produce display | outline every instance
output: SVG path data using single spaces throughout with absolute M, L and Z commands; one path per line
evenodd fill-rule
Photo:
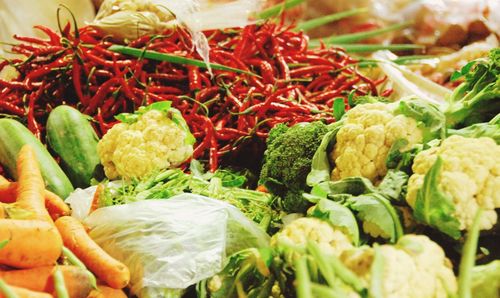
M 409 22 L 391 22 L 383 16 L 377 26 L 359 26 L 349 32 L 344 25 L 378 17 L 374 7 L 326 8 L 322 16 L 310 20 L 318 11 L 319 1 L 309 11 L 304 0 L 269 1 L 226 1 L 96 0 L 95 20 L 86 23 L 65 4 L 57 7 L 57 27 L 36 24 L 40 36 L 13 35 L 0 67 L 0 297 L 14 298 L 33 297 L 77 298 L 234 297 L 310 298 L 314 297 L 439 298 L 500 297 L 500 58 L 493 13 L 483 9 L 490 36 L 479 34 L 472 18 L 460 25 L 475 33 L 456 42 L 481 39 L 450 54 L 435 49 L 449 34 L 441 32 L 435 45 L 420 43 L 422 36 L 399 43 Z M 333 24 L 339 26 L 331 36 L 320 35 Z

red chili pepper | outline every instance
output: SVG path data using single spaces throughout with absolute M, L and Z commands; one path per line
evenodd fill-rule
M 290 72 L 290 76 L 293 77 L 304 77 L 316 75 L 319 75 L 323 73 L 333 71 L 335 68 L 333 66 L 327 65 L 315 65 L 311 66 L 307 66 L 291 70 Z
M 88 114 L 93 114 L 99 106 L 103 103 L 104 99 L 109 92 L 110 87 L 111 87 L 120 83 L 120 79 L 118 78 L 112 78 L 104 83 L 100 86 L 95 94 L 90 100 L 88 107 L 85 109 L 85 113 Z
M 50 44 L 53 45 L 60 46 L 61 44 L 61 36 L 56 32 L 50 28 L 42 25 L 37 25 L 33 27 L 37 29 L 38 29 L 45 33 L 49 38 L 50 40 Z
M 154 73 L 152 74 L 148 74 L 148 78 L 158 79 L 167 80 L 165 81 L 181 82 L 186 80 L 188 76 L 184 75 L 180 75 L 167 73 Z
M 87 97 L 83 95 L 83 90 L 81 82 L 81 65 L 79 61 L 75 58 L 73 62 L 72 74 L 73 84 L 76 93 L 79 100 L 82 104 L 83 106 L 87 106 L 88 104 L 88 99 Z
M 148 89 L 149 92 L 158 93 L 166 93 L 168 94 L 181 95 L 186 93 L 182 90 L 178 88 L 169 86 L 149 86 Z
M 3 110 L 10 113 L 14 114 L 18 116 L 23 116 L 25 115 L 25 111 L 19 107 L 12 103 L 7 101 L 1 100 L 0 101 L 0 110 Z
M 99 65 L 111 68 L 120 67 L 128 67 L 132 65 L 132 61 L 131 60 L 127 60 L 109 61 L 95 55 L 88 51 L 84 53 L 84 57 L 87 58 L 92 62 Z
M 24 83 L 16 81 L 6 81 L 2 79 L 0 79 L 0 87 L 3 87 L 15 90 L 27 90 L 27 86 Z
M 48 45 L 50 44 L 49 41 L 44 40 L 40 38 L 20 36 L 16 34 L 12 36 L 14 37 L 13 38 L 17 40 L 34 44 L 44 45 Z
M 189 90 L 192 91 L 200 90 L 201 88 L 201 84 L 199 68 L 195 66 L 187 66 L 188 70 L 189 86 Z

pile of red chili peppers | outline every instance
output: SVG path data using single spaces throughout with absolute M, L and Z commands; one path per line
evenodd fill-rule
M 158 101 L 169 100 L 181 111 L 197 141 L 194 152 L 194 159 L 208 159 L 212 171 L 217 169 L 220 158 L 235 148 L 241 139 L 252 135 L 265 138 L 272 127 L 279 123 L 292 124 L 320 120 L 330 123 L 334 121 L 332 108 L 334 100 L 339 97 L 343 97 L 347 107 L 347 96 L 351 93 L 358 95 L 377 94 L 377 85 L 383 81 L 373 81 L 359 73 L 355 66 L 356 61 L 339 48 L 326 48 L 308 49 L 308 37 L 290 27 L 270 22 L 241 28 L 205 32 L 210 48 L 210 61 L 258 74 L 255 76 L 227 71 L 213 70 L 213 76 L 207 69 L 131 57 L 113 52 L 108 49 L 114 42 L 88 26 L 72 33 L 67 25 L 60 34 L 41 26 L 36 27 L 47 35 L 47 39 L 15 36 L 20 43 L 12 47 L 12 51 L 28 58 L 3 61 L 0 65 L 0 70 L 10 64 L 21 74 L 12 81 L 0 80 L 0 112 L 25 117 L 29 128 L 38 138 L 43 138 L 43 126 L 49 111 L 57 105 L 68 104 L 93 117 L 99 134 L 104 134 L 116 122 L 114 116 L 122 112 L 130 112 L 143 105 Z M 162 36 L 144 36 L 127 44 L 127 46 L 200 59 L 186 30 L 177 27 L 167 30 Z

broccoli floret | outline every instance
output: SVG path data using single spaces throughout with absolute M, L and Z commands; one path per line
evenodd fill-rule
M 306 184 L 306 178 L 311 169 L 311 163 L 315 152 L 319 146 L 323 137 L 328 131 L 328 126 L 320 121 L 315 122 L 295 125 L 289 128 L 282 124 L 277 126 L 271 130 L 267 142 L 267 148 L 264 154 L 264 162 L 259 181 L 272 193 L 282 198 L 281 207 L 288 212 L 305 212 L 309 204 L 301 195 L 310 189 Z
M 495 48 L 490 51 L 488 59 L 481 59 L 467 64 L 455 77 L 465 76 L 465 80 L 454 91 L 449 100 L 449 105 L 445 113 L 448 127 L 462 127 L 481 122 L 487 122 L 497 115 L 500 111 L 500 48 Z

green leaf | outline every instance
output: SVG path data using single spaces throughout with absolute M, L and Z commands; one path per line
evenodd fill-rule
M 451 76 L 450 79 L 451 82 L 453 82 L 464 76 L 469 73 L 471 69 L 477 62 L 478 61 L 471 61 L 462 67 L 460 71 L 454 71 Z
M 378 192 L 386 198 L 390 200 L 401 202 L 404 201 L 407 183 L 409 178 L 408 174 L 402 171 L 392 170 L 391 168 L 386 175 L 377 188 Z
M 186 145 L 193 145 L 196 143 L 196 139 L 192 134 L 187 123 L 183 117 L 180 111 L 174 108 L 169 108 L 169 114 L 171 117 L 172 121 L 186 132 L 186 137 L 184 141 Z
M 460 238 L 460 225 L 458 220 L 454 217 L 455 207 L 452 201 L 439 189 L 439 176 L 443 162 L 441 157 L 438 156 L 434 164 L 425 175 L 422 187 L 418 190 L 414 210 L 414 215 L 416 219 L 438 229 L 439 230 L 444 233 L 455 239 Z
M 333 112 L 334 116 L 337 121 L 340 120 L 345 113 L 345 106 L 344 99 L 342 98 L 337 98 L 334 100 L 333 107 Z
M 370 234 L 380 234 L 381 238 L 389 239 L 394 244 L 403 234 L 403 230 L 402 225 L 396 210 L 387 199 L 378 194 L 368 194 L 355 197 L 348 201 L 348 207 L 357 212 L 356 216 L 364 223 L 366 223 L 370 230 L 365 230 L 365 226 L 363 226 L 364 232 Z
M 114 118 L 120 121 L 120 122 L 130 124 L 138 121 L 139 116 L 138 114 L 130 113 L 121 113 L 119 114 L 114 116 Z
M 343 124 L 342 120 L 330 125 L 331 130 L 323 136 L 322 140 L 313 157 L 311 164 L 311 171 L 308 175 L 306 181 L 308 186 L 313 186 L 324 181 L 330 181 L 331 165 L 328 156 L 333 147 L 336 141 L 336 135 Z
M 355 196 L 371 193 L 377 192 L 377 190 L 369 180 L 363 177 L 350 177 L 337 181 L 327 181 L 319 183 L 313 186 L 310 194 L 326 198 L 332 195 L 343 194 L 347 194 Z
M 207 63 L 201 60 L 194 59 L 176 55 L 164 53 L 156 52 L 158 51 L 139 49 L 125 46 L 117 45 L 113 45 L 107 49 L 111 51 L 140 58 L 144 58 L 158 61 L 162 61 L 169 62 L 175 64 L 196 66 L 202 68 L 212 68 L 212 69 L 228 71 L 232 72 L 245 74 L 260 77 L 257 74 L 247 71 L 215 63 Z
M 463 249 L 459 268 L 458 285 L 458 298 L 472 298 L 472 271 L 475 264 L 476 253 L 480 230 L 480 223 L 483 210 L 479 208 L 476 213 L 471 227 L 468 232 Z
M 420 129 L 423 131 L 423 142 L 425 143 L 436 138 L 444 138 L 445 134 L 446 122 L 445 116 L 438 106 L 435 105 L 415 97 L 409 97 L 411 98 L 404 99 L 400 101 L 396 113 L 405 115 L 416 120 Z
M 394 142 L 389 151 L 388 155 L 386 159 L 386 166 L 388 169 L 392 169 L 404 172 L 408 174 L 412 174 L 412 169 L 413 161 L 416 155 L 423 150 L 424 146 L 421 144 L 416 144 L 411 148 L 405 151 L 401 150 L 408 145 L 408 141 L 405 139 L 399 139 Z
M 351 210 L 339 203 L 326 199 L 321 199 L 308 215 L 325 220 L 334 226 L 340 228 L 346 232 L 350 237 L 354 245 L 359 246 L 359 228 L 355 217 Z
M 346 18 L 352 16 L 368 12 L 368 8 L 357 8 L 351 10 L 345 11 L 324 16 L 301 22 L 296 26 L 295 30 L 299 31 L 302 30 L 307 31 L 321 26 L 332 22 Z
M 305 1 L 306 0 L 286 0 L 283 2 L 278 4 L 264 10 L 260 12 L 257 16 L 258 18 L 263 19 L 268 19 L 279 15 L 285 10 L 296 6 L 299 5 Z
M 500 123 L 491 124 L 493 123 L 479 123 L 460 129 L 451 129 L 447 130 L 448 135 L 458 135 L 469 138 L 473 138 L 488 137 L 493 139 L 498 144 L 500 144 Z

